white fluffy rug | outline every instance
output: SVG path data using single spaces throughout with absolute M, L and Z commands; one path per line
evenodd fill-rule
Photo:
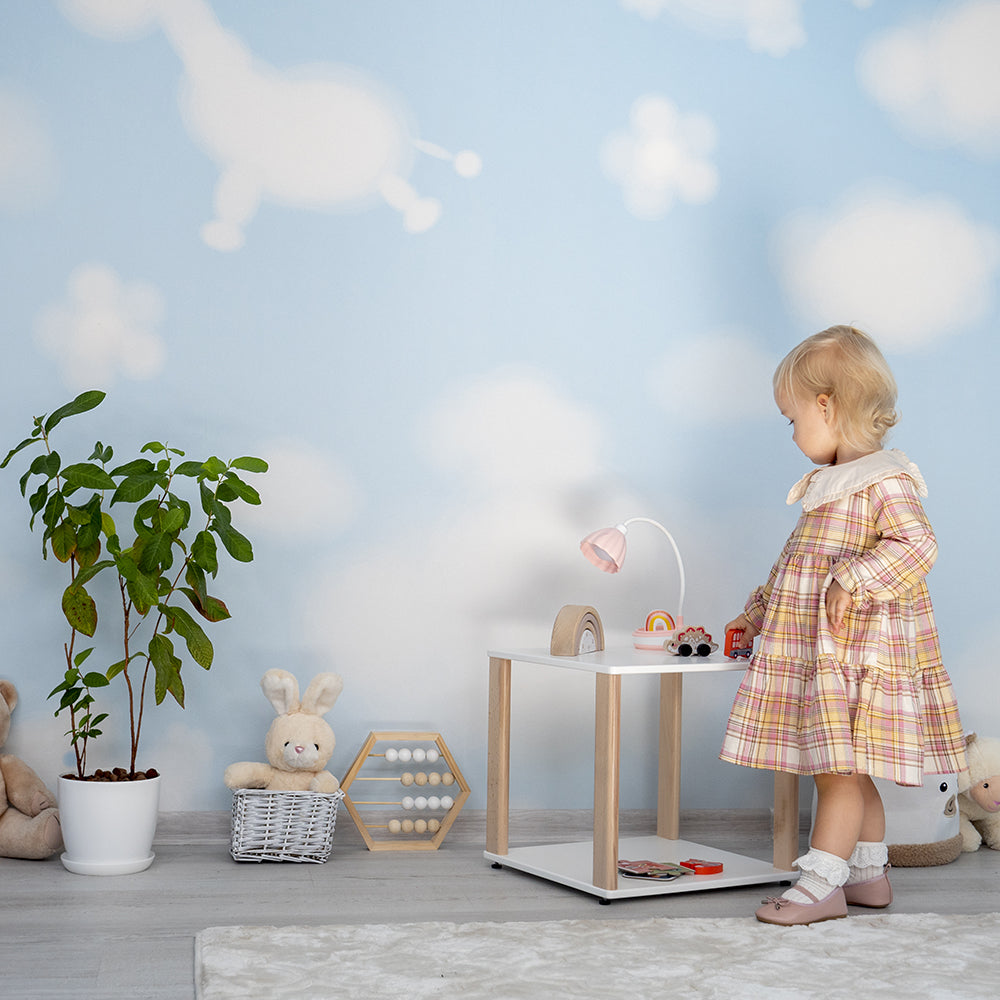
M 753 918 L 661 918 L 491 923 L 427 923 L 298 927 L 212 927 L 197 936 L 195 977 L 198 1000 L 253 998 L 264 1000 L 426 1000 L 514 1000 L 544 998 L 583 1000 L 641 1000 L 664 997 L 681 998 L 800 1000 L 819 998 L 854 1000 L 969 1000 L 1000 995 L 1000 914 L 944 916 L 940 915 L 857 915 L 808 927 L 782 928 L 759 923 Z

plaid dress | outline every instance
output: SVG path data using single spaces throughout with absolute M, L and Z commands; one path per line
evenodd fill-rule
M 760 633 L 757 648 L 735 697 L 720 756 L 725 761 L 752 767 L 802 774 L 862 773 L 907 785 L 921 785 L 924 773 L 957 773 L 965 769 L 964 740 L 955 694 L 942 662 L 931 603 L 924 579 L 936 558 L 937 544 L 919 498 L 927 493 L 920 472 L 901 451 L 880 451 L 849 463 L 814 470 L 792 489 L 787 502 L 802 501 L 804 511 L 765 583 L 751 594 L 744 612 Z M 834 579 L 853 597 L 840 632 L 830 629 L 825 610 L 826 591 Z

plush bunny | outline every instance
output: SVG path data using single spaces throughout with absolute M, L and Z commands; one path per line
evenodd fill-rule
M 225 785 L 231 789 L 250 788 L 284 791 L 312 791 L 332 793 L 339 789 L 339 782 L 325 767 L 331 757 L 335 744 L 334 733 L 322 716 L 332 708 L 343 688 L 343 679 L 335 673 L 322 673 L 314 677 L 300 703 L 298 683 L 293 675 L 279 668 L 267 671 L 261 681 L 262 690 L 278 714 L 265 737 L 265 749 L 269 764 L 250 762 L 235 763 L 226 768 L 224 777 Z

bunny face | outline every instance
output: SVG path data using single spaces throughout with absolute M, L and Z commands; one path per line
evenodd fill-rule
M 277 717 L 270 727 L 265 743 L 268 760 L 272 766 L 278 770 L 316 772 L 324 768 L 332 755 L 335 744 L 334 734 L 329 725 L 317 715 L 296 711 Z

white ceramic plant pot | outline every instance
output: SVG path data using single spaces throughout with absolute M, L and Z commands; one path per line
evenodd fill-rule
M 69 779 L 60 776 L 58 780 L 59 811 L 65 849 L 61 857 L 64 867 L 72 873 L 88 875 L 120 875 L 140 872 L 149 867 L 154 858 L 152 846 L 157 821 L 160 778 L 119 782 L 92 782 Z

